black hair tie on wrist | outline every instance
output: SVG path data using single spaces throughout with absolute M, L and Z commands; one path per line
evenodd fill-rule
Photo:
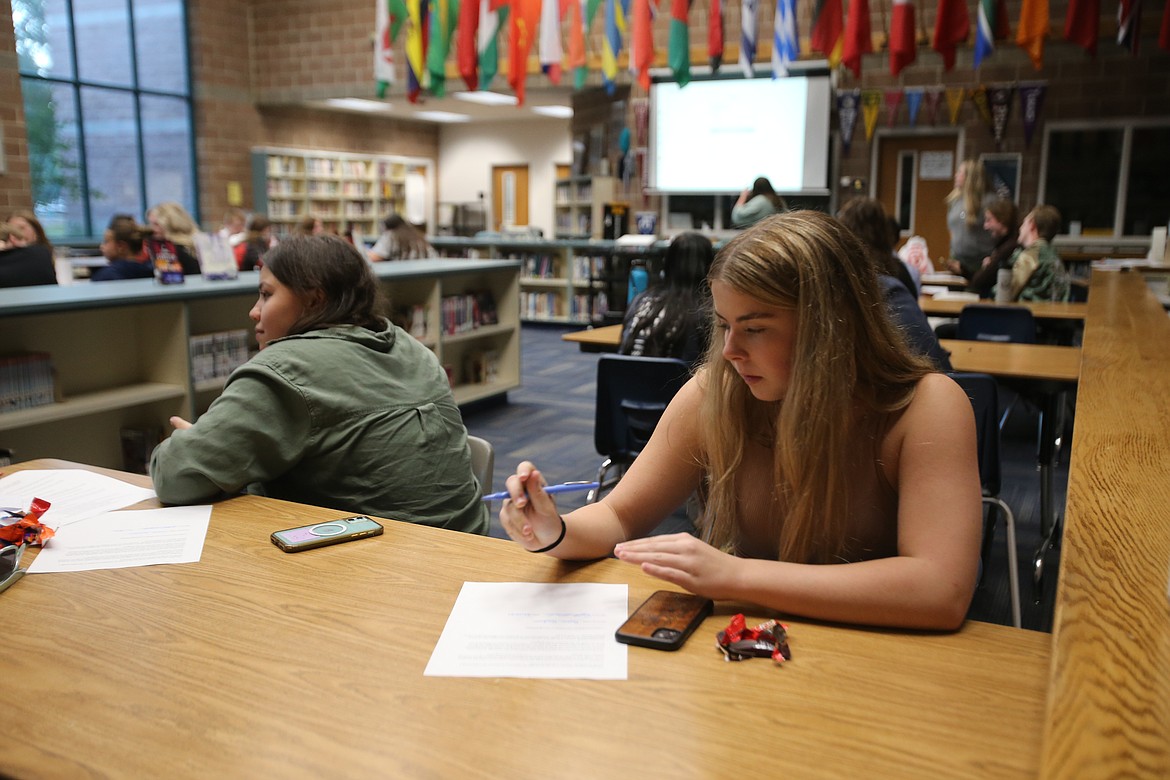
M 567 526 L 562 516 L 558 516 L 562 525 L 560 534 L 554 542 L 542 548 L 534 550 L 530 550 L 531 553 L 544 553 L 550 551 L 559 545 L 565 538 L 567 530 Z

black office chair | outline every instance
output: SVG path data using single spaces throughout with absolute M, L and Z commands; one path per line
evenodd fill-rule
M 984 504 L 988 509 L 984 521 L 982 552 L 983 572 L 988 572 L 997 516 L 1002 513 L 1005 521 L 1009 574 L 1009 586 L 1013 625 L 1021 628 L 1021 607 L 1014 513 L 1008 504 L 999 498 L 1000 480 L 999 428 L 996 420 L 998 413 L 998 390 L 996 380 L 988 374 L 955 372 L 947 374 L 960 385 L 971 401 L 975 417 L 978 448 L 979 468 Z
M 604 458 L 597 475 L 598 488 L 588 493 L 587 502 L 593 502 L 606 490 L 613 486 L 645 446 L 670 401 L 690 377 L 690 365 L 681 359 L 602 355 L 598 364 L 594 438 L 596 451 Z M 607 482 L 607 475 L 616 468 L 618 475 Z
M 960 312 L 955 339 L 968 340 L 1032 344 L 1036 343 L 1037 327 L 1031 310 L 1024 306 L 1017 306 L 982 304 L 971 304 L 963 308 Z M 1021 393 L 1021 386 L 1008 385 L 1015 395 L 1004 411 L 999 420 L 999 429 L 1003 428 L 1010 416 Z

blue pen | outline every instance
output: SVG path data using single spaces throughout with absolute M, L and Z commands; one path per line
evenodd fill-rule
M 599 482 L 577 481 L 544 487 L 544 491 L 549 494 L 555 494 L 595 489 L 599 486 Z M 499 500 L 505 499 L 510 497 L 510 493 L 506 491 L 502 491 L 485 495 L 481 498 L 486 501 Z

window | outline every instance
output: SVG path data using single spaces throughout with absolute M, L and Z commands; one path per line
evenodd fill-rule
M 1079 223 L 1081 234 L 1088 236 L 1148 236 L 1154 227 L 1167 225 L 1170 220 L 1170 180 L 1165 174 L 1170 168 L 1170 118 L 1158 120 L 1101 121 L 1091 125 L 1052 123 L 1046 130 L 1040 201 L 1058 207 L 1063 219 L 1062 233 L 1067 233 L 1070 223 Z
M 178 201 L 198 219 L 190 88 L 187 59 L 185 6 L 182 0 L 12 0 L 12 9 L 28 136 L 34 210 L 54 240 L 91 240 L 100 236 L 112 215 L 125 212 L 145 221 L 145 210 L 162 201 Z

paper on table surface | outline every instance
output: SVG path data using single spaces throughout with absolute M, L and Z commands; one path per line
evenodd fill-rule
M 209 505 L 113 512 L 65 526 L 43 548 L 28 569 L 29 573 L 39 573 L 121 568 L 159 564 L 191 563 L 200 559 L 212 509 Z
M 154 489 L 138 487 L 114 478 L 81 469 L 49 469 L 19 471 L 0 478 L 0 506 L 28 510 L 33 498 L 42 498 L 50 503 L 50 507 L 41 518 L 41 522 L 56 530 L 61 526 L 128 506 L 156 495 Z
M 611 679 L 627 679 L 627 646 L 616 641 L 614 634 L 628 616 L 628 586 L 623 584 L 579 583 L 485 583 L 465 582 L 424 672 L 428 676 Z

